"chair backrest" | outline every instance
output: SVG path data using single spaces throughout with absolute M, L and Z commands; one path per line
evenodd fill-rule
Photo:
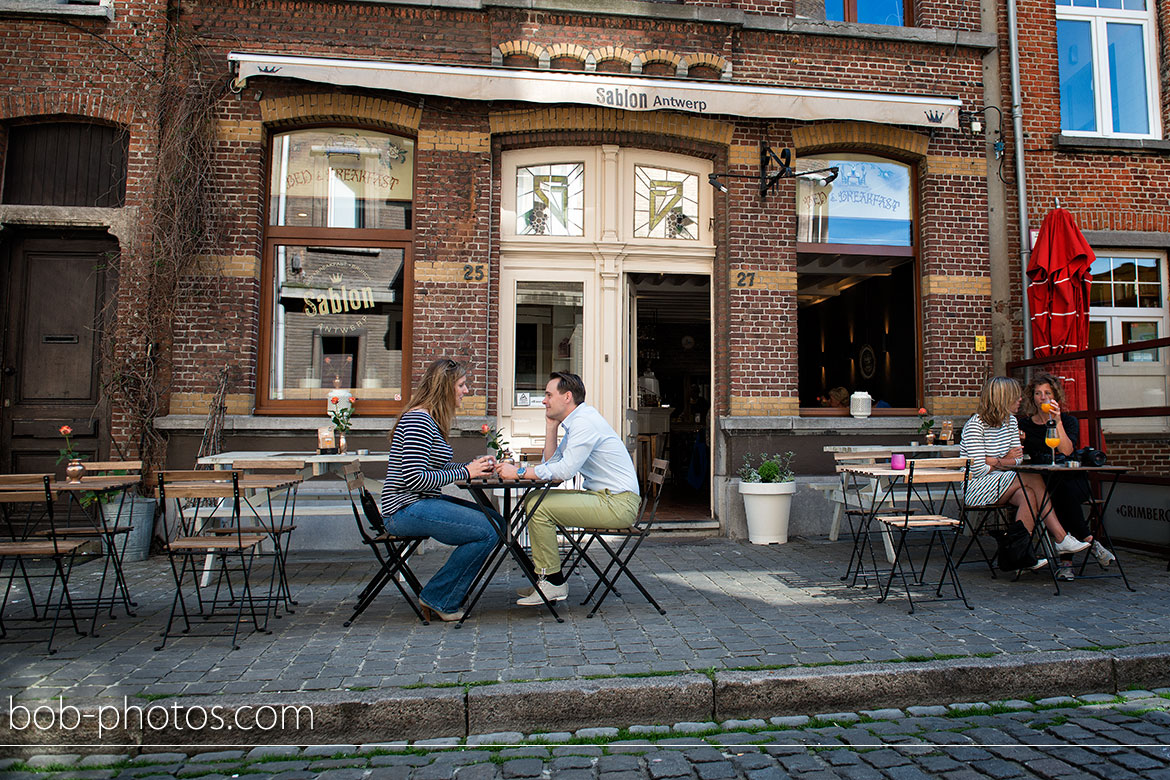
M 158 493 L 163 499 L 210 498 L 239 498 L 238 481 L 241 473 L 234 470 L 195 471 L 158 471 Z
M 648 486 L 642 500 L 638 518 L 635 524 L 645 532 L 654 521 L 659 503 L 661 499 L 666 476 L 669 470 L 669 461 L 662 459 L 654 458 L 646 480 Z
M 267 458 L 269 459 L 235 460 L 232 464 L 232 470 L 255 474 L 278 474 L 282 475 L 291 472 L 301 473 L 305 467 L 304 459 L 289 458 L 285 459 Z
M 940 469 L 966 469 L 969 459 L 964 457 L 942 457 L 940 458 L 920 458 L 907 460 L 907 465 L 913 465 L 917 468 Z
M 366 489 L 360 461 L 355 460 L 343 466 L 342 474 L 346 482 L 351 507 L 359 533 L 364 541 L 370 545 L 374 542 L 367 529 L 367 524 L 378 535 L 385 533 L 385 527 L 380 508 L 374 498 Z M 361 507 L 359 512 L 359 503 Z
M 41 488 L 45 477 L 53 478 L 53 474 L 33 474 L 14 474 L 0 475 L 0 490 L 19 490 L 32 489 L 36 490 Z

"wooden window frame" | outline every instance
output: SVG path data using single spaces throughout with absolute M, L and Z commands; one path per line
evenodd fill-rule
M 412 172 L 411 228 L 406 230 L 285 226 L 272 226 L 269 210 L 273 145 L 277 137 L 292 132 L 328 128 L 357 129 L 403 137 L 410 137 L 382 127 L 325 123 L 280 128 L 269 133 L 264 164 L 263 203 L 264 238 L 260 277 L 260 318 L 258 338 L 255 401 L 255 415 L 322 416 L 326 414 L 327 400 L 282 400 L 270 398 L 269 375 L 272 357 L 272 319 L 275 304 L 273 286 L 275 246 L 294 244 L 364 248 L 392 247 L 403 249 L 402 373 L 401 400 L 361 399 L 361 388 L 354 388 L 363 416 L 396 416 L 407 407 L 412 386 L 414 280 L 413 271 L 415 183 L 417 179 L 417 154 L 414 155 Z
M 857 8 L 858 0 L 843 0 L 843 8 L 844 18 L 842 21 L 849 23 L 857 23 Z M 909 0 L 902 0 L 903 12 L 903 20 L 902 27 L 911 27 L 915 25 L 914 10 L 914 3 Z
M 922 172 L 918 163 L 913 160 L 867 150 L 850 148 L 822 150 L 810 153 L 819 156 L 836 154 L 865 154 L 910 166 L 909 179 L 911 183 L 911 246 L 903 246 L 794 242 L 797 254 L 830 252 L 840 254 L 910 257 L 916 271 L 913 275 L 914 321 L 916 336 L 915 350 L 917 407 L 872 408 L 871 417 L 900 417 L 917 415 L 924 403 L 925 393 L 923 328 L 923 313 L 921 289 L 921 178 Z M 851 417 L 849 408 L 798 407 L 798 417 Z M 854 0 L 846 0 L 848 5 Z M 799 372 L 799 352 L 797 362 Z

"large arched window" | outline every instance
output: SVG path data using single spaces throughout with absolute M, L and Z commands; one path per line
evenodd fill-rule
M 394 412 L 400 408 L 408 385 L 414 140 L 385 133 L 351 128 L 316 128 L 274 134 L 271 145 L 268 209 L 263 275 L 262 345 L 256 411 L 271 413 L 317 413 L 324 409 L 326 395 L 335 388 L 354 389 L 366 412 Z
M 862 153 L 844 152 L 802 157 L 799 168 L 810 169 L 837 166 L 840 175 L 828 185 L 813 177 L 797 179 L 797 249 L 799 385 L 800 405 L 807 413 L 831 405 L 830 391 L 841 386 L 850 392 L 866 390 L 875 400 L 896 408 L 917 408 L 919 395 L 917 386 L 919 345 L 915 288 L 915 210 L 913 165 Z

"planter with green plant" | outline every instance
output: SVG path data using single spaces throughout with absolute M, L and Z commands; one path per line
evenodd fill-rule
M 787 542 L 791 500 L 795 490 L 794 474 L 790 465 L 795 454 L 791 451 L 781 454 L 762 454 L 754 459 L 750 454 L 745 457 L 743 466 L 739 471 L 739 491 L 744 499 L 749 541 L 755 544 L 782 544 Z

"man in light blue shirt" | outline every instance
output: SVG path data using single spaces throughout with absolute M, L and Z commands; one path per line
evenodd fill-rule
M 636 519 L 640 501 L 639 487 L 633 463 L 627 450 L 616 432 L 593 407 L 585 404 L 585 388 L 580 376 L 566 372 L 554 372 L 545 388 L 546 432 L 543 462 L 530 468 L 503 462 L 497 466 L 498 475 L 506 479 L 551 480 L 565 481 L 581 473 L 584 490 L 552 490 L 531 515 L 528 527 L 534 565 L 539 576 L 538 586 L 550 602 L 567 599 L 568 588 L 561 570 L 556 537 L 557 527 L 629 528 Z M 542 604 L 540 593 L 522 592 L 517 604 L 533 606 Z M 565 435 L 557 437 L 562 427 Z

